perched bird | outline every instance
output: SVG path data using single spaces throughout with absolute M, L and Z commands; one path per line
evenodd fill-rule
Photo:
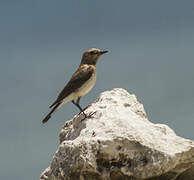
M 49 108 L 52 108 L 48 115 L 42 120 L 42 123 L 46 123 L 51 117 L 54 112 L 59 109 L 62 105 L 67 103 L 71 101 L 74 105 L 78 107 L 80 111 L 84 114 L 85 118 L 88 116 L 84 113 L 84 109 L 82 109 L 79 103 L 82 96 L 83 96 L 89 92 L 94 86 L 96 81 L 96 64 L 98 60 L 101 55 L 106 53 L 109 51 L 102 51 L 98 49 L 94 48 L 91 48 L 84 52 L 82 58 L 81 62 L 77 70 L 72 76 L 70 80 L 60 93 L 57 98 L 54 102 Z

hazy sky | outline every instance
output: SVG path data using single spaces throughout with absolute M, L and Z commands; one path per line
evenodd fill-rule
M 186 138 L 194 139 L 194 59 L 194 0 L 164 0 L 160 1 L 152 0 L 140 1 L 120 0 L 93 0 L 74 0 L 68 1 L 60 0 L 56 1 L 52 0 L 0 0 L 0 112 L 1 116 L 0 137 L 1 146 L 0 151 L 0 180 L 34 180 L 39 178 L 40 174 L 49 164 L 59 144 L 58 134 L 65 121 L 70 119 L 80 111 L 70 103 L 63 106 L 46 125 L 42 125 L 41 121 L 49 110 L 48 106 L 54 101 L 57 95 L 80 63 L 81 55 L 84 50 L 93 47 L 109 50 L 109 53 L 100 58 L 97 67 L 97 83 L 93 90 L 81 100 L 82 107 L 87 105 L 95 100 L 101 92 L 117 87 L 126 89 L 129 93 L 134 93 L 144 106 L 150 121 L 169 125 L 177 134 Z

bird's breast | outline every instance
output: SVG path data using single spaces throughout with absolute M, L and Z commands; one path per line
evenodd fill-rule
M 83 96 L 89 92 L 94 86 L 96 82 L 96 73 L 97 72 L 93 73 L 91 77 L 80 87 L 76 93 L 77 96 L 79 97 Z

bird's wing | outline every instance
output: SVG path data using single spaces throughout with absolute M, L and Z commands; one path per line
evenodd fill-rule
M 85 65 L 78 68 L 78 69 L 73 75 L 70 80 L 60 93 L 57 98 L 55 102 L 50 106 L 50 108 L 52 107 L 63 100 L 66 97 L 70 94 L 75 91 L 83 85 L 92 75 L 95 70 L 92 66 Z

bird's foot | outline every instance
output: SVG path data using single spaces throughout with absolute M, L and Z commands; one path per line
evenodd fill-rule
M 86 115 L 83 111 L 83 113 L 85 117 L 80 121 L 83 121 L 87 118 L 92 118 L 92 117 L 96 112 L 97 111 L 93 112 L 90 112 L 89 115 Z

